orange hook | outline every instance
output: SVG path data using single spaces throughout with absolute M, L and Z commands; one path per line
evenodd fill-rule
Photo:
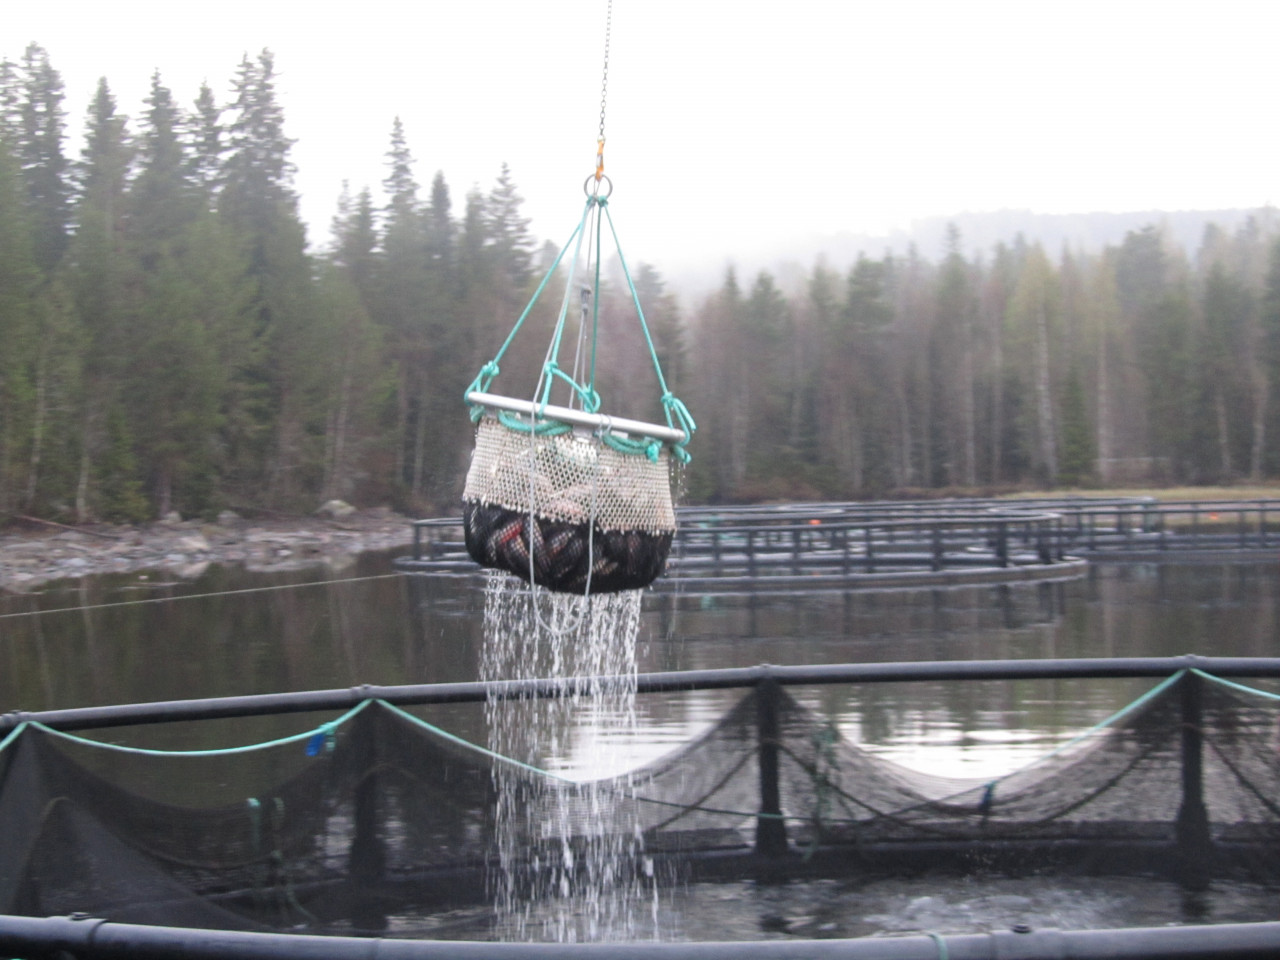
M 598 138 L 598 144 L 596 158 L 596 168 L 594 176 L 597 182 L 601 180 L 604 174 L 604 162 L 603 155 L 605 140 L 603 136 Z

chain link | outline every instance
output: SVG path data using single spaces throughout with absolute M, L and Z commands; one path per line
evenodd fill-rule
M 600 113 L 599 140 L 603 142 L 605 135 L 605 116 L 608 74 L 609 54 L 611 30 L 612 0 L 608 0 L 606 23 L 606 32 L 604 48 L 604 58 Z

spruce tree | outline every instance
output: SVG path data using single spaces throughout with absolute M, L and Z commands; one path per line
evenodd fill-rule
M 194 113 L 186 120 L 187 161 L 190 167 L 190 180 L 199 189 L 200 194 L 208 208 L 213 209 L 213 200 L 221 183 L 225 133 L 221 121 L 222 110 L 217 105 L 212 91 L 207 83 L 202 85 L 194 105 Z
M 307 507 L 318 493 L 320 453 L 308 442 L 309 430 L 324 413 L 315 407 L 315 365 L 310 362 L 313 336 L 312 265 L 305 251 L 305 231 L 299 219 L 289 152 L 294 142 L 285 135 L 283 110 L 276 99 L 274 57 L 265 49 L 255 59 L 243 58 L 236 76 L 218 212 L 245 252 L 248 280 L 256 290 L 252 306 L 253 356 L 243 369 L 236 372 L 241 408 L 228 418 L 227 446 L 231 481 L 237 500 L 263 500 L 275 506 Z
M 23 467 L 29 460 L 35 402 L 34 390 L 36 359 L 39 352 L 39 331 L 35 316 L 40 277 L 33 248 L 26 193 L 17 162 L 10 151 L 8 139 L 0 135 L 0 343 L 4 344 L 0 352 L 0 518 L 5 518 L 21 506 Z
M 17 118 L 18 133 L 14 148 L 26 187 L 27 213 L 33 232 L 35 254 L 38 267 L 48 274 L 60 261 L 68 241 L 71 212 L 72 188 L 69 178 L 69 164 L 63 151 L 65 135 L 65 119 L 63 110 L 64 90 L 60 74 L 51 65 L 47 51 L 33 42 L 26 49 L 18 72 Z
M 86 346 L 81 441 L 83 456 L 78 486 L 81 509 L 113 519 L 141 519 L 136 491 L 141 479 L 134 473 L 120 474 L 116 470 L 137 470 L 135 451 L 110 449 L 114 444 L 134 444 L 128 416 L 123 406 L 123 384 L 136 371 L 131 324 L 138 291 L 132 286 L 133 263 L 125 242 L 126 203 L 125 192 L 132 155 L 125 118 L 117 113 L 114 96 L 103 78 L 90 106 L 85 143 L 76 172 L 81 191 L 75 212 L 76 231 L 67 251 L 67 281 L 78 322 L 83 326 Z

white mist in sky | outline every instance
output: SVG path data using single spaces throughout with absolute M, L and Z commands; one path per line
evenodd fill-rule
M 1270 43 L 1280 32 L 1280 5 L 1244 0 L 1203 3 L 1096 0 L 1034 4 L 1001 0 L 721 2 L 717 0 L 614 0 L 608 77 L 606 169 L 615 183 L 613 210 L 627 256 L 669 270 L 787 247 L 788 241 L 841 232 L 878 233 L 929 215 L 1022 208 L 1046 213 L 1258 207 L 1275 199 L 1280 139 L 1272 120 L 1280 67 Z M 468 189 L 488 190 L 506 161 L 539 238 L 561 243 L 576 222 L 599 127 L 607 0 L 577 0 L 346 4 L 227 0 L 213 7 L 144 0 L 8 4 L 0 56 L 16 61 L 31 40 L 45 46 L 66 84 L 71 156 L 79 156 L 81 123 L 99 76 L 106 76 L 123 112 L 136 119 L 155 69 L 182 105 L 189 105 L 205 80 L 224 104 L 240 58 L 269 47 L 275 57 L 303 212 L 313 246 L 323 247 L 343 181 L 380 193 L 392 121 L 402 118 L 424 195 L 436 170 L 443 170 L 459 214 Z

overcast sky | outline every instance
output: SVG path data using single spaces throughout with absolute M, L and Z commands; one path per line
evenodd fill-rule
M 818 234 L 884 231 L 923 216 L 1013 208 L 1047 213 L 1259 206 L 1280 199 L 1280 54 L 1280 5 L 1273 0 L 1028 2 L 1024 0 L 891 0 L 884 2 L 809 0 L 614 0 L 606 125 L 606 167 L 615 184 L 612 213 L 628 257 L 675 271 L 691 261 L 727 261 Z M 185 106 L 206 79 L 224 104 L 240 57 L 272 49 L 310 240 L 322 246 L 343 180 L 380 190 L 392 119 L 402 117 L 424 191 L 437 168 L 445 173 L 458 213 L 472 185 L 488 190 L 503 161 L 509 164 L 539 238 L 561 242 L 576 223 L 598 133 L 606 0 L 292 2 L 288 0 L 230 0 L 209 4 L 151 0 L 3 0 L 0 57 L 17 60 L 30 40 L 44 45 L 65 82 L 69 125 L 78 129 L 99 76 L 106 76 L 123 113 L 137 117 L 154 69 Z M 67 153 L 79 156 L 78 130 Z

